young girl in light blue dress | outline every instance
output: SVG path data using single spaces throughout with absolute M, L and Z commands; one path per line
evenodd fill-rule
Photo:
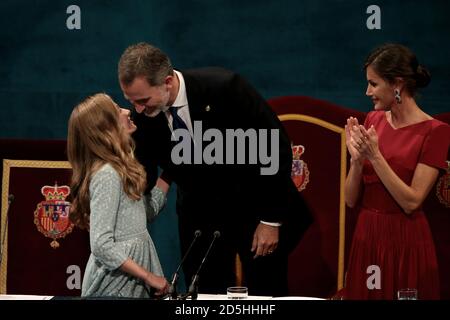
M 129 111 L 121 108 L 106 94 L 97 94 L 88 98 L 73 109 L 69 122 L 67 148 L 69 161 L 73 169 L 71 191 L 73 198 L 70 217 L 76 225 L 89 230 L 91 254 L 85 270 L 82 286 L 82 297 L 117 297 L 140 298 L 149 297 L 151 288 L 160 296 L 168 291 L 168 283 L 164 276 L 154 244 L 147 230 L 147 221 L 152 220 L 164 205 L 169 185 L 160 179 L 149 195 L 143 196 L 146 185 L 146 175 L 143 166 L 134 158 L 133 145 L 130 135 L 136 128 L 129 116 Z

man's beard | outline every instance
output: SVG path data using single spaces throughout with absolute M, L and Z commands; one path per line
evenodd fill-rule
M 150 113 L 147 113 L 147 109 L 145 109 L 144 114 L 149 117 L 153 118 L 157 116 L 160 112 L 164 112 L 168 110 L 170 108 L 167 106 L 161 106 L 163 107 L 158 107 Z

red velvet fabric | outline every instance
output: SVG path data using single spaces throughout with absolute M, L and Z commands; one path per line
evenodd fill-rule
M 310 173 L 309 182 L 301 192 L 315 220 L 294 251 L 290 254 L 288 271 L 289 283 L 289 295 L 301 296 L 329 297 L 336 292 L 338 275 L 339 229 L 339 212 L 340 200 L 339 196 L 341 164 L 341 134 L 314 123 L 309 123 L 302 121 L 288 120 L 283 122 L 288 134 L 294 145 L 303 145 L 306 149 L 301 158 L 306 162 Z M 357 117 L 362 124 L 366 114 L 349 109 L 325 101 L 303 96 L 273 98 L 268 101 L 278 116 L 293 114 L 307 115 L 324 121 L 343 129 L 348 117 L 352 116 Z M 351 235 L 355 222 L 355 216 L 347 212 L 346 223 L 347 233 Z M 348 254 L 351 236 L 345 240 L 346 253 Z
M 440 285 L 441 299 L 450 300 L 450 235 L 450 197 L 448 200 L 448 206 L 441 203 L 437 195 L 437 187 L 440 180 L 445 185 L 445 178 L 450 179 L 448 175 L 444 176 L 446 172 L 442 172 L 435 185 L 431 190 L 429 195 L 424 203 L 423 208 L 428 220 L 432 232 L 438 261 Z M 435 118 L 446 123 L 450 124 L 450 112 L 432 116 Z M 450 180 L 447 180 L 445 188 L 450 189 Z M 447 157 L 450 161 L 450 149 Z
M 88 233 L 75 227 L 72 232 L 61 239 L 56 239 L 61 246 L 54 250 L 49 244 L 54 240 L 39 232 L 34 222 L 34 213 L 40 201 L 45 201 L 45 197 L 41 193 L 41 188 L 46 185 L 54 186 L 55 182 L 59 185 L 69 185 L 71 173 L 71 169 L 33 168 L 11 167 L 9 173 L 9 194 L 13 194 L 15 198 L 10 207 L 8 227 L 7 288 L 7 294 L 23 294 L 69 296 L 80 296 L 81 289 L 68 289 L 67 280 L 74 273 L 73 269 L 68 271 L 68 266 L 79 266 L 79 278 L 81 282 L 84 270 L 89 254 L 89 240 Z M 67 160 L 65 155 L 66 141 L 7 140 L 0 140 L 0 154 L 3 166 L 3 159 L 20 160 L 52 160 L 63 161 Z

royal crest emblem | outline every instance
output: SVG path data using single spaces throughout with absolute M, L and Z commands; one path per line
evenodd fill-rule
M 447 171 L 438 181 L 436 188 L 436 194 L 440 202 L 447 207 L 450 208 L 450 161 L 446 161 L 448 166 Z
M 70 188 L 67 186 L 58 186 L 56 182 L 54 186 L 45 186 L 41 188 L 41 194 L 45 197 L 45 201 L 41 201 L 38 205 L 34 213 L 34 222 L 38 230 L 47 237 L 52 238 L 51 247 L 55 249 L 59 247 L 59 243 L 55 239 L 63 238 L 72 231 L 74 225 L 69 221 L 70 202 L 65 200 L 70 193 Z
M 297 146 L 292 146 L 293 158 L 291 177 L 299 192 L 305 189 L 309 181 L 309 171 L 306 162 L 300 159 L 305 151 L 305 147 L 301 145 L 295 145 Z

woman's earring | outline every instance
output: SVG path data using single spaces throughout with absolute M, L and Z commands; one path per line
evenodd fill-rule
M 399 89 L 395 89 L 394 92 L 395 93 L 395 97 L 397 104 L 401 104 L 402 102 L 402 98 L 401 98 Z

